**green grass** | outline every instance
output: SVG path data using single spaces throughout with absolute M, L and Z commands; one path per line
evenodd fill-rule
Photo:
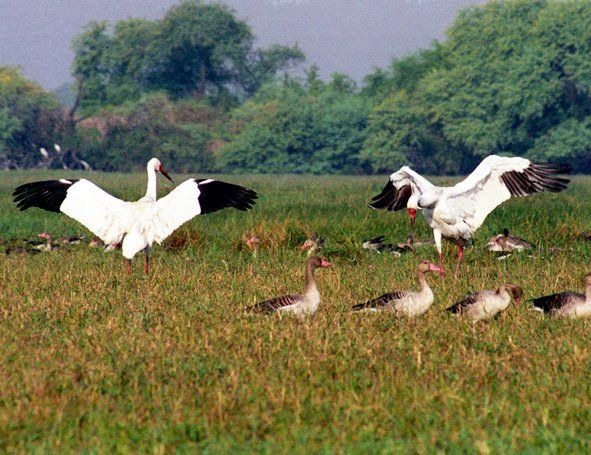
M 436 260 L 436 250 L 430 245 L 400 258 L 361 251 L 360 239 L 386 233 L 390 241 L 404 241 L 409 226 L 406 213 L 393 214 L 367 209 L 369 198 L 381 190 L 386 178 L 324 177 L 228 177 L 224 179 L 250 186 L 261 194 L 255 209 L 247 213 L 227 210 L 193 220 L 178 231 L 164 247 L 153 248 L 153 274 L 146 279 L 138 255 L 132 276 L 127 275 L 120 252 L 108 254 L 81 246 L 34 256 L 0 255 L 0 452 L 200 452 L 341 453 L 526 452 L 530 453 L 589 452 L 591 423 L 591 321 L 548 320 L 524 306 L 511 308 L 491 323 L 474 324 L 448 315 L 443 309 L 470 291 L 495 287 L 500 279 L 522 285 L 528 298 L 555 291 L 581 288 L 581 277 L 590 269 L 589 245 L 576 236 L 591 227 L 591 178 L 578 177 L 566 192 L 508 201 L 490 215 L 478 233 L 476 244 L 467 250 L 460 280 L 454 285 L 450 277 L 428 276 L 436 297 L 434 307 L 421 319 L 396 320 L 389 315 L 348 315 L 350 306 L 385 291 L 416 286 L 414 267 L 421 258 Z M 324 253 L 335 267 L 317 272 L 323 303 L 315 318 L 304 322 L 245 314 L 241 309 L 265 297 L 301 290 L 304 258 L 296 246 L 313 232 L 327 238 Z M 34 209 L 19 214 L 9 195 L 19 183 L 64 175 L 55 173 L 5 172 L 0 173 L 0 238 L 34 238 L 42 230 L 58 236 L 87 232 L 67 217 Z M 541 247 L 534 257 L 519 254 L 498 262 L 484 247 L 487 238 L 506 227 Z M 116 196 L 137 199 L 144 193 L 144 175 L 91 174 L 91 178 Z M 264 240 L 256 260 L 242 247 L 243 235 L 256 233 Z M 420 216 L 417 237 L 430 238 L 430 231 Z M 455 261 L 455 247 L 446 246 L 448 270 Z M 550 246 L 567 248 L 563 253 L 547 254 Z M 172 188 L 161 179 L 161 192 Z

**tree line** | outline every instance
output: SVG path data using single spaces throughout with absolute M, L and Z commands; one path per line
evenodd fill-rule
M 344 74 L 335 73 L 325 82 L 312 65 L 295 77 L 288 69 L 303 65 L 306 57 L 298 47 L 273 45 L 263 50 L 255 47 L 252 29 L 226 6 L 187 0 L 173 7 L 159 20 L 127 19 L 110 26 L 104 22 L 92 22 L 74 40 L 73 84 L 68 92 L 61 89 L 60 98 L 69 97 L 67 108 L 14 68 L 0 66 L 0 168 L 64 167 L 65 160 L 50 160 L 40 150 L 52 151 L 54 143 L 96 169 L 129 171 L 141 168 L 151 156 L 158 156 L 177 172 L 338 173 L 354 174 L 387 173 L 406 163 L 428 174 L 466 173 L 485 156 L 493 153 L 524 156 L 537 160 L 570 161 L 578 172 L 591 171 L 591 2 L 579 0 L 555 1 L 523 0 L 491 2 L 461 10 L 442 41 L 376 69 L 359 84 Z

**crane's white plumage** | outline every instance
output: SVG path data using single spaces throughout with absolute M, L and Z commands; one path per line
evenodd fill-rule
M 91 182 L 85 179 L 63 179 L 28 183 L 20 186 L 13 192 L 14 200 L 20 210 L 36 207 L 55 212 L 62 212 L 80 222 L 98 237 L 106 244 L 114 244 L 122 241 L 122 251 L 125 258 L 131 259 L 140 251 L 149 249 L 154 242 L 161 243 L 177 228 L 197 215 L 209 213 L 228 207 L 244 210 L 250 209 L 257 197 L 255 192 L 244 187 L 210 179 L 188 179 L 160 200 L 156 200 L 156 171 L 160 172 L 166 177 L 171 180 L 158 159 L 153 158 L 147 164 L 148 180 L 146 195 L 136 202 L 127 202 L 112 196 Z
M 513 196 L 523 196 L 544 191 L 557 192 L 564 190 L 569 180 L 557 177 L 558 174 L 570 171 L 570 165 L 538 163 L 519 157 L 503 157 L 492 155 L 483 160 L 475 170 L 465 179 L 452 187 L 437 187 L 406 166 L 392 174 L 388 183 L 381 193 L 373 198 L 370 205 L 373 208 L 394 211 L 415 206 L 423 211 L 425 217 L 433 232 L 436 245 L 441 260 L 442 248 L 440 239 L 445 238 L 454 242 L 460 247 L 459 258 L 461 258 L 463 246 L 471 242 L 474 233 L 482 224 L 489 213 L 501 203 Z

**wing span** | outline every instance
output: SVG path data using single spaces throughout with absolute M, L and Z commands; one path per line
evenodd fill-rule
M 558 192 L 567 188 L 569 180 L 557 176 L 572 170 L 569 164 L 536 163 L 524 158 L 516 157 L 503 157 L 492 155 L 483 160 L 479 165 L 468 177 L 451 188 L 448 194 L 449 201 L 454 201 L 456 208 L 461 216 L 474 229 L 480 227 L 487 215 L 498 205 L 514 196 L 525 196 L 543 191 Z
M 241 186 L 210 179 L 189 179 L 177 187 L 166 196 L 158 200 L 155 205 L 153 217 L 153 240 L 160 243 L 181 225 L 198 215 L 211 213 L 229 207 L 244 211 L 252 208 L 257 197 L 257 193 Z
M 17 187 L 13 193 L 14 201 L 21 211 L 34 207 L 54 212 L 61 212 L 76 220 L 82 224 L 106 243 L 120 242 L 128 226 L 129 213 L 127 203 L 112 196 L 91 182 L 85 179 L 60 179 L 54 180 L 32 182 Z

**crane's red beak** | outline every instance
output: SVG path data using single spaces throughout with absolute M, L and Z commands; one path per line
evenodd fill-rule
M 520 306 L 521 304 L 521 297 L 518 297 L 514 299 L 515 301 L 516 306 Z
M 410 217 L 412 222 L 414 223 L 415 218 L 416 214 L 416 209 L 414 208 L 407 208 L 407 211 Z
M 174 183 L 173 179 L 170 177 L 166 169 L 162 166 L 160 166 L 159 171 L 163 176 L 173 183 Z

